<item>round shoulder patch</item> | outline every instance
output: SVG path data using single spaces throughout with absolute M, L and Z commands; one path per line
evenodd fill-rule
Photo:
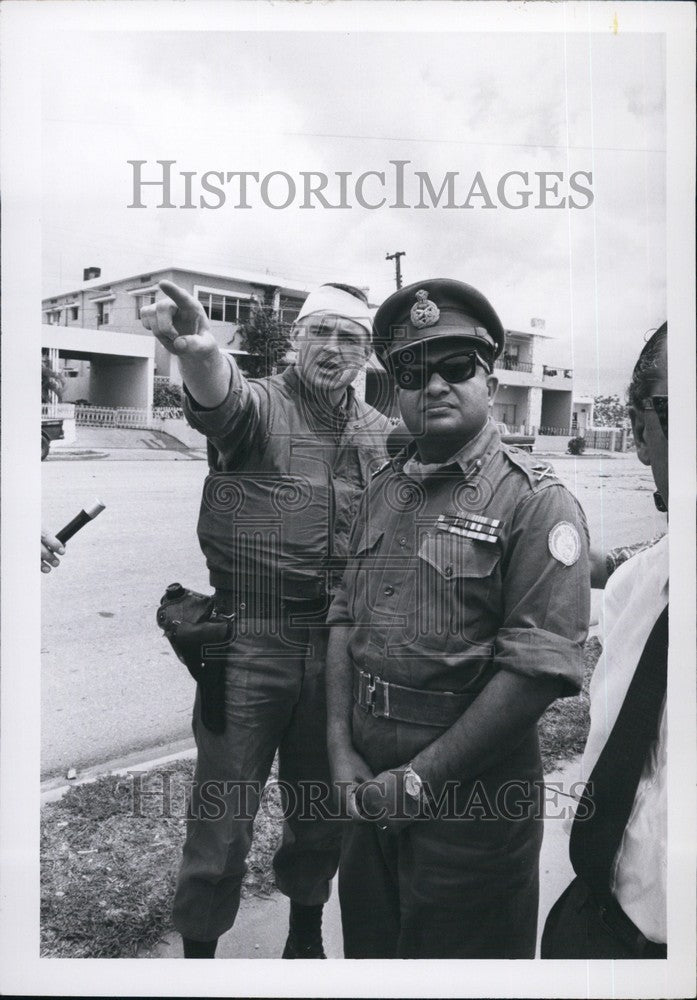
M 548 544 L 551 555 L 558 561 L 567 566 L 571 566 L 580 558 L 581 544 L 578 532 L 574 525 L 569 522 L 559 521 L 550 531 L 548 537 Z

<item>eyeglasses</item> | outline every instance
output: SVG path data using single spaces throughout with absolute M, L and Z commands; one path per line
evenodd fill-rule
M 476 351 L 462 352 L 462 351 L 431 361 L 424 359 L 421 353 L 418 357 L 414 350 L 408 348 L 399 352 L 395 357 L 390 359 L 390 367 L 399 388 L 410 391 L 423 389 L 429 382 L 433 374 L 437 373 L 449 384 L 461 383 L 470 379 L 475 375 L 477 363 L 481 365 L 487 372 L 491 373 L 491 367 Z
M 642 409 L 655 411 L 661 427 L 667 438 L 668 432 L 668 395 L 653 395 L 642 400 Z

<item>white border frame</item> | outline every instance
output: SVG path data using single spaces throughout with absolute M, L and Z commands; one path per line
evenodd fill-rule
M 3 631 L 0 857 L 2 868 L 0 927 L 0 967 L 4 994 L 203 995 L 294 996 L 391 996 L 680 997 L 693 993 L 695 960 L 695 580 L 694 576 L 695 384 L 694 121 L 695 9 L 684 3 L 400 3 L 397 19 L 394 3 L 335 0 L 333 4 L 170 2 L 19 2 L 8 0 L 2 5 L 2 175 L 4 190 L 3 293 L 2 505 Z M 669 700 L 669 839 L 669 959 L 665 962 L 325 962 L 311 967 L 263 960 L 172 964 L 173 960 L 63 960 L 38 958 L 39 742 L 37 738 L 40 696 L 38 609 L 40 605 L 40 576 L 34 564 L 40 524 L 40 462 L 34 459 L 33 416 L 39 412 L 38 343 L 24 335 L 27 315 L 40 305 L 36 278 L 40 271 L 40 85 L 38 72 L 41 32 L 86 30 L 157 32 L 166 4 L 168 30 L 245 30 L 426 32 L 431 31 L 571 32 L 664 31 L 667 39 L 669 376 L 672 394 L 687 419 L 671 421 L 671 632 Z

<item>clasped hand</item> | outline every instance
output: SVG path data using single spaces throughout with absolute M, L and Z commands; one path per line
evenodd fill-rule
M 395 833 L 411 824 L 420 811 L 420 803 L 405 792 L 404 785 L 404 768 L 386 770 L 375 776 L 361 756 L 351 747 L 329 750 L 334 784 L 338 788 L 344 814 L 353 821 L 375 823 L 382 830 Z

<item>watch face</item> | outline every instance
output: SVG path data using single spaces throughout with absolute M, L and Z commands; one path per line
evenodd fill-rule
M 417 774 L 411 770 L 405 771 L 405 779 L 404 783 L 407 794 L 415 798 L 420 797 L 421 791 L 421 780 Z

